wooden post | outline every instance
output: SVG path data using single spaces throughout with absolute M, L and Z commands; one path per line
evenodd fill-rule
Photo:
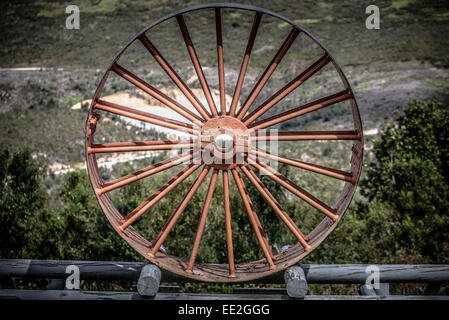
M 54 279 L 49 279 L 48 290 L 64 290 L 66 289 L 65 284 L 66 279 L 56 279 L 52 278 Z
M 308 291 L 308 286 L 307 282 L 306 277 L 303 270 L 300 266 L 292 266 L 285 271 L 284 275 L 284 279 L 286 286 L 287 293 L 290 297 L 297 298 L 304 298 Z
M 0 277 L 0 289 L 15 289 L 17 288 L 16 283 L 14 278 L 10 277 Z
M 389 283 L 380 283 L 380 287 L 379 289 L 375 289 L 376 295 L 381 296 L 385 296 L 390 295 L 389 287 Z
M 379 289 L 371 288 L 364 284 L 358 286 L 359 295 L 366 296 L 376 296 L 374 295 L 381 296 L 386 296 L 390 295 L 389 288 L 389 283 L 380 283 L 379 285 Z
M 141 271 L 137 285 L 137 290 L 140 295 L 145 296 L 155 296 L 159 289 L 161 277 L 161 270 L 156 265 L 152 264 L 145 264 Z
M 364 296 L 376 296 L 376 292 L 375 292 L 374 288 L 372 288 L 364 284 L 363 285 L 359 285 L 358 288 L 359 295 Z
M 427 283 L 423 293 L 423 295 L 428 296 L 437 296 L 439 292 L 441 285 L 441 283 Z

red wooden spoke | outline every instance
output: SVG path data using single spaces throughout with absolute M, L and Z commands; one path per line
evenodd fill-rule
M 245 166 L 241 166 L 241 169 L 265 200 L 272 208 L 275 212 L 305 249 L 307 251 L 311 249 L 311 246 L 307 243 L 306 238 L 290 217 L 288 215 L 281 207 L 277 201 L 262 182 L 253 171 Z
M 196 147 L 203 149 L 209 146 L 211 142 L 209 141 L 199 141 L 196 139 L 192 139 L 188 140 L 172 140 L 150 141 L 126 142 L 103 143 L 101 144 L 93 144 L 87 147 L 88 154 L 99 153 L 131 152 L 156 151 L 170 150 L 187 149 L 192 149 Z M 247 146 L 248 142 L 241 142 L 237 145 L 242 145 Z
M 182 15 L 178 15 L 176 18 L 186 45 L 188 51 L 195 69 L 198 78 L 202 87 L 205 96 L 213 116 L 218 116 L 218 112 L 216 108 L 215 104 L 205 77 L 203 71 L 193 44 L 183 17 Z
M 206 221 L 209 210 L 210 205 L 215 188 L 216 183 L 218 175 L 218 170 L 214 169 L 211 177 L 210 182 L 205 201 L 199 222 L 197 231 L 192 249 L 190 257 L 186 271 L 188 273 L 193 273 L 193 268 L 197 254 L 202 235 L 203 234 Z
M 266 249 L 267 249 L 270 256 L 274 261 L 276 257 L 274 257 L 270 246 L 268 242 L 268 239 L 266 235 L 263 230 L 262 226 L 258 217 L 255 210 L 248 192 L 246 188 L 243 180 L 239 174 L 241 181 L 242 185 L 244 188 L 246 192 L 247 196 L 247 198 L 250 208 L 252 208 L 252 214 L 262 237 L 262 239 L 265 244 Z
M 194 128 L 192 125 L 160 116 L 149 113 L 126 107 L 99 99 L 95 101 L 94 106 L 95 109 L 106 111 L 111 113 L 141 121 L 172 129 L 188 133 L 194 135 Z
M 305 162 L 291 159 L 271 154 L 260 149 L 256 148 L 252 148 L 251 151 L 257 156 L 263 157 L 269 159 L 303 169 L 338 179 L 352 183 L 355 183 L 355 177 L 352 172 L 347 172 L 340 170 L 326 167 Z
M 247 191 L 245 187 L 242 179 L 240 175 L 236 169 L 231 169 L 232 173 L 238 189 L 243 202 L 245 207 L 257 239 L 261 247 L 267 261 L 271 269 L 277 269 L 273 262 L 271 250 L 267 244 L 266 237 L 264 237 L 263 232 L 258 221 L 255 216 L 255 212 L 250 202 L 250 199 Z
M 312 206 L 321 212 L 329 217 L 334 221 L 338 220 L 339 216 L 335 214 L 336 211 L 325 204 L 303 189 L 271 167 L 261 162 L 251 163 L 252 166 L 259 170 L 263 173 L 269 178 L 276 182 Z
M 236 111 L 237 106 L 244 80 L 249 61 L 254 42 L 256 37 L 259 26 L 261 21 L 262 15 L 261 13 L 257 12 L 255 15 L 252 27 L 248 41 L 243 60 L 239 74 L 230 109 L 230 113 L 229 111 L 230 116 L 234 116 Z
M 189 149 L 193 148 L 194 144 L 193 140 L 188 141 L 184 140 L 169 140 L 167 141 L 153 141 L 131 142 L 117 142 L 113 143 L 93 144 L 87 148 L 88 153 L 105 153 L 128 152 L 151 151 L 173 150 L 178 149 Z
M 229 273 L 229 277 L 235 277 L 234 253 L 233 252 L 232 230 L 231 219 L 230 203 L 229 186 L 229 176 L 227 170 L 223 170 L 223 183 L 224 199 L 225 219 L 226 229 L 227 251 L 228 255 Z
M 297 141 L 320 140 L 361 140 L 361 134 L 356 130 L 340 130 L 338 131 L 282 131 L 275 133 L 271 134 L 268 132 L 260 133 L 256 132 L 256 135 L 252 138 L 256 141 L 272 140 L 283 141 Z
M 204 166 L 202 170 L 186 194 L 181 202 L 176 209 L 172 214 L 161 231 L 153 242 L 151 249 L 148 254 L 150 257 L 154 257 L 172 229 L 176 223 L 176 222 L 187 206 L 193 196 L 203 181 L 210 169 L 210 166 Z
M 160 91 L 156 88 L 147 83 L 121 66 L 116 63 L 114 63 L 110 69 L 123 78 L 142 90 L 150 95 L 154 98 L 192 122 L 200 124 L 204 121 L 198 116 L 180 104 L 176 101 Z
M 221 8 L 215 8 L 216 33 L 217 47 L 217 58 L 218 62 L 219 80 L 220 102 L 220 108 L 222 116 L 226 115 L 226 111 L 225 88 L 224 69 L 223 54 L 222 33 L 222 29 Z
M 162 187 L 154 193 L 146 200 L 130 213 L 121 221 L 120 229 L 124 230 L 133 223 L 143 214 L 146 212 L 159 201 L 174 188 L 178 185 L 194 172 L 201 164 L 191 164 L 185 168 Z
M 251 124 L 248 127 L 256 130 L 269 127 L 277 124 L 300 116 L 305 114 L 328 106 L 348 99 L 352 98 L 351 92 L 347 89 L 337 93 L 314 101 L 299 107 L 284 112 L 277 115 L 273 116 Z
M 281 61 L 300 32 L 299 30 L 293 27 L 291 31 L 279 50 L 274 57 L 270 63 L 267 67 L 257 83 L 253 89 L 244 103 L 242 107 L 237 114 L 237 118 L 241 119 L 244 117 L 256 98 L 267 82 Z
M 252 209 L 252 213 L 255 220 L 257 226 L 261 233 L 263 242 L 264 242 L 270 256 L 273 260 L 276 260 L 276 256 L 275 258 L 273 254 L 270 245 L 269 245 L 267 236 L 264 232 L 260 221 L 257 215 L 250 197 L 249 198 L 249 194 L 247 191 L 249 205 Z M 244 182 L 242 178 L 241 182 L 242 181 L 243 186 L 244 186 Z
M 261 224 L 257 214 L 255 210 L 248 192 L 246 188 L 243 180 L 239 173 L 240 180 L 245 191 L 247 196 L 247 199 L 249 206 L 252 210 L 252 215 L 256 224 L 257 227 L 260 232 L 263 241 L 265 245 L 265 247 L 268 252 L 270 257 L 274 260 L 276 260 L 273 254 L 266 235 L 264 232 Z
M 311 65 L 297 77 L 291 81 L 263 103 L 257 108 L 244 118 L 243 122 L 247 125 L 256 119 L 261 116 L 271 108 L 303 83 L 317 72 L 323 68 L 331 59 L 327 53 L 320 58 Z
M 198 98 L 195 96 L 191 90 L 171 66 L 160 53 L 151 41 L 147 38 L 145 34 L 142 34 L 139 39 L 167 74 L 177 86 L 181 90 L 185 96 L 206 121 L 210 119 L 210 115 L 205 108 Z
M 193 151 L 188 153 L 184 153 L 173 158 L 162 161 L 156 164 L 152 165 L 133 173 L 114 180 L 102 185 L 101 187 L 95 190 L 98 195 L 111 191 L 139 180 L 170 168 L 192 159 L 193 155 Z

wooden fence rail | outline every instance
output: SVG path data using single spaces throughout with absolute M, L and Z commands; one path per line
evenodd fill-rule
M 193 280 L 156 268 L 157 277 L 151 273 L 145 274 L 144 262 L 53 260 L 0 259 L 0 298 L 35 299 L 144 299 L 148 298 L 157 299 L 280 299 L 287 297 L 299 297 L 307 300 L 324 299 L 397 299 L 422 299 L 449 300 L 449 296 L 438 296 L 438 291 L 442 283 L 449 283 L 449 265 L 381 265 L 347 264 L 322 265 L 314 264 L 301 264 L 287 269 L 288 277 L 285 272 L 280 272 L 272 276 L 252 281 L 252 283 L 267 284 L 286 284 L 285 288 L 274 289 L 270 288 L 235 288 L 234 295 L 206 295 L 184 294 L 177 292 L 165 292 L 159 289 L 159 283 L 180 283 L 191 282 Z M 137 281 L 143 289 L 138 292 L 85 292 L 77 290 L 63 290 L 65 281 L 69 275 L 67 271 L 69 266 L 76 266 L 79 273 L 79 280 L 114 280 Z M 359 284 L 359 296 L 309 296 L 307 284 Z M 389 283 L 427 283 L 423 296 L 390 296 L 389 289 Z M 13 278 L 39 278 L 50 279 L 49 290 L 19 290 L 15 288 Z M 382 287 L 375 290 L 371 287 L 365 285 L 368 277 L 372 274 L 373 270 L 378 271 L 378 280 Z M 149 288 L 149 283 L 154 283 L 153 288 Z
M 138 280 L 144 262 L 87 261 L 69 260 L 38 260 L 16 259 L 0 259 L 0 277 L 50 278 L 63 279 L 67 278 L 66 267 L 72 264 L 79 267 L 81 279 L 90 280 Z M 375 265 L 379 268 L 380 282 L 387 283 L 436 283 L 449 282 L 449 265 L 436 265 L 428 264 L 426 265 Z M 371 265 L 359 264 L 301 264 L 307 279 L 307 283 L 324 284 L 361 284 L 365 282 L 369 273 L 366 268 Z M 166 271 L 162 270 L 161 282 L 193 282 L 188 278 L 184 278 Z M 284 274 L 281 272 L 273 276 L 253 281 L 255 283 L 284 284 Z

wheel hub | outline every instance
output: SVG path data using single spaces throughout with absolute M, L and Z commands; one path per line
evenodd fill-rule
M 243 122 L 234 117 L 228 116 L 218 116 L 220 117 L 215 117 L 205 122 L 201 129 L 200 140 L 202 144 L 203 150 L 201 154 L 202 162 L 217 169 L 226 170 L 231 169 L 244 162 L 244 155 L 249 139 L 249 130 Z

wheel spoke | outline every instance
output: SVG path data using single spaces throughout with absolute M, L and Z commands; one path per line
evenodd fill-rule
M 195 134 L 195 130 L 193 126 L 185 123 L 160 116 L 149 113 L 126 107 L 113 103 L 97 99 L 94 105 L 94 108 L 129 118 L 137 120 L 172 129 L 188 133 L 193 135 Z
M 273 262 L 272 254 L 267 242 L 267 240 L 263 233 L 263 231 L 258 220 L 247 191 L 242 179 L 239 173 L 236 169 L 232 169 L 232 173 L 238 189 L 243 202 L 250 220 L 250 222 L 255 233 L 257 239 L 261 247 L 267 261 L 271 269 L 277 269 Z
M 116 63 L 114 63 L 110 69 L 123 78 L 142 90 L 165 105 L 181 115 L 194 123 L 200 124 L 205 121 L 184 107 L 176 101 L 149 84 L 144 81 L 121 66 Z
M 334 221 L 338 220 L 339 216 L 334 213 L 337 211 L 333 209 L 328 206 L 300 187 L 277 171 L 269 166 L 261 162 L 253 163 L 250 164 L 268 177 L 294 194 L 306 202 L 310 205 L 330 218 Z
M 210 182 L 205 201 L 203 208 L 198 226 L 197 231 L 191 253 L 190 257 L 186 271 L 188 273 L 193 273 L 193 268 L 196 258 L 199 246 L 204 229 L 210 205 L 215 188 L 216 183 L 218 175 L 218 170 L 214 169 L 211 177 Z
M 258 191 L 265 200 L 272 208 L 275 212 L 305 249 L 307 251 L 311 249 L 311 246 L 306 242 L 306 238 L 290 217 L 288 215 L 281 207 L 277 201 L 262 182 L 253 171 L 245 166 L 241 166 L 241 169 Z
M 210 119 L 210 115 L 205 108 L 199 99 L 195 96 L 191 90 L 171 66 L 160 53 L 154 45 L 148 38 L 144 33 L 139 38 L 139 39 L 167 74 L 177 86 L 181 90 L 185 96 L 195 108 L 201 115 L 204 119 L 208 120 Z
M 146 212 L 159 201 L 174 188 L 183 181 L 195 171 L 201 164 L 190 164 L 175 176 L 168 182 L 140 205 L 125 217 L 121 222 L 120 229 L 124 230 L 133 223 L 143 214 Z
M 307 104 L 265 119 L 251 124 L 248 127 L 256 130 L 269 127 L 277 124 L 297 117 L 305 114 L 328 106 L 348 99 L 352 98 L 351 92 L 347 89 L 332 95 L 319 99 Z
M 111 191 L 129 184 L 162 171 L 163 171 L 187 161 L 191 160 L 193 156 L 192 152 L 179 155 L 175 158 L 167 159 L 156 164 L 152 165 L 133 173 L 114 180 L 102 185 L 101 187 L 95 190 L 98 195 Z
M 213 116 L 218 116 L 218 113 L 215 104 L 205 77 L 195 49 L 183 17 L 182 15 L 178 15 L 176 18 L 186 45 L 188 51 L 195 69 L 198 78 L 202 87 L 205 96 Z
M 154 257 L 172 229 L 176 223 L 176 222 L 185 209 L 188 204 L 200 185 L 203 181 L 210 169 L 210 166 L 204 166 L 202 170 L 186 194 L 181 202 L 176 209 L 172 214 L 161 231 L 153 242 L 150 252 L 147 254 L 151 257 Z
M 223 55 L 222 32 L 222 25 L 221 8 L 215 8 L 216 33 L 217 49 L 217 58 L 218 62 L 219 80 L 220 102 L 220 108 L 222 116 L 226 115 L 226 111 L 225 88 L 224 68 Z
M 128 152 L 151 151 L 173 150 L 178 149 L 190 149 L 194 147 L 194 143 L 192 140 L 188 141 L 184 140 L 167 140 L 165 141 L 153 141 L 131 142 L 121 142 L 111 143 L 97 144 L 93 144 L 87 148 L 88 154 L 97 153 L 105 153 Z
M 252 212 L 257 226 L 262 236 L 262 240 L 263 240 L 268 251 L 270 257 L 274 260 L 276 260 L 273 254 L 270 246 L 268 242 L 268 239 L 265 233 L 264 232 L 261 224 L 257 214 L 256 213 L 250 197 L 249 198 L 249 194 L 247 192 L 248 197 L 248 201 L 250 206 L 253 210 Z M 242 184 L 243 182 L 243 178 L 242 180 Z
M 260 133 L 256 132 L 252 138 L 256 141 L 274 140 L 281 141 L 298 141 L 321 140 L 361 140 L 361 134 L 356 130 L 341 130 L 339 131 L 282 131 L 272 134 L 270 132 L 266 132 Z
M 261 13 L 257 12 L 255 15 L 252 27 L 248 41 L 243 60 L 234 92 L 233 98 L 231 103 L 230 112 L 230 116 L 234 116 L 240 96 L 245 76 L 253 46 L 262 17 Z
M 241 119 L 244 117 L 256 98 L 267 82 L 281 61 L 300 32 L 297 28 L 292 28 L 288 36 L 284 42 L 281 47 L 265 70 L 264 72 L 255 86 L 244 103 L 242 107 L 237 114 L 237 118 Z
M 313 164 L 301 161 L 291 159 L 271 154 L 260 149 L 256 148 L 252 148 L 251 151 L 257 156 L 283 163 L 296 167 L 317 173 L 352 183 L 355 184 L 355 178 L 352 172 L 347 172 L 340 170 L 335 169 Z
M 229 273 L 229 277 L 235 277 L 234 253 L 233 250 L 232 232 L 231 217 L 230 205 L 229 184 L 229 176 L 227 170 L 223 170 L 223 183 L 224 199 L 225 219 L 226 229 L 227 251 L 228 255 Z
M 247 125 L 265 113 L 271 108 L 303 83 L 317 72 L 323 68 L 331 60 L 330 56 L 326 52 L 321 58 L 316 61 L 298 76 L 264 102 L 257 108 L 244 118 L 243 122 Z

